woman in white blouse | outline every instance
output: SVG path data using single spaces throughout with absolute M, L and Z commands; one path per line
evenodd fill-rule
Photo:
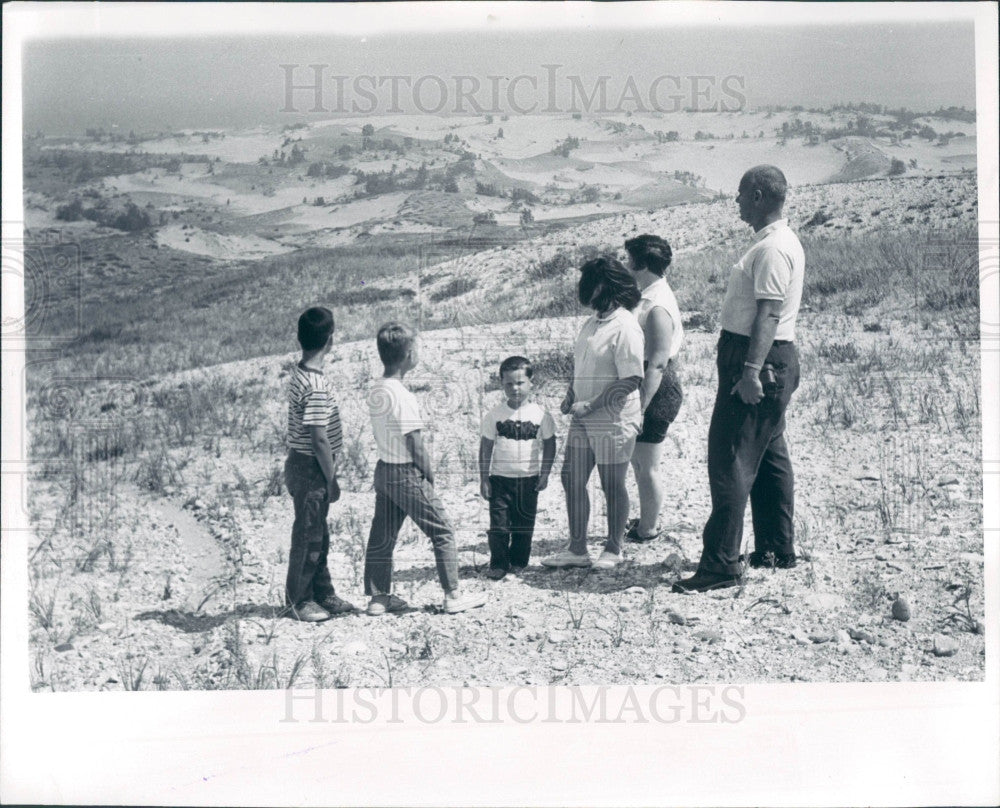
M 676 370 L 676 361 L 683 339 L 683 329 L 676 297 L 663 275 L 672 260 L 672 251 L 667 241 L 657 236 L 645 234 L 625 241 L 629 267 L 641 292 L 641 298 L 634 312 L 644 334 L 644 377 L 639 391 L 643 420 L 631 460 L 636 479 L 640 503 L 640 517 L 629 524 L 625 539 L 635 542 L 651 541 L 661 533 L 657 524 L 664 497 L 664 492 L 659 472 L 663 443 L 669 426 L 677 416 L 682 400 L 682 390 Z
M 561 475 L 566 496 L 570 537 L 569 548 L 541 560 L 548 567 L 591 567 L 610 570 L 622 561 L 622 546 L 629 506 L 625 481 L 641 419 L 638 389 L 643 378 L 643 334 L 632 310 L 641 298 L 632 274 L 614 257 L 600 257 L 583 264 L 578 289 L 579 301 L 595 311 L 582 327 L 575 344 L 573 381 L 561 405 L 561 412 L 572 416 Z M 592 561 L 586 546 L 590 507 L 587 485 L 596 464 L 607 505 L 608 538 L 599 559 Z

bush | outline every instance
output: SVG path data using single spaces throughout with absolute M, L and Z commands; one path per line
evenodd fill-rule
M 901 160 L 893 157 L 888 173 L 889 176 L 894 176 L 903 174 L 906 170 L 906 164 Z

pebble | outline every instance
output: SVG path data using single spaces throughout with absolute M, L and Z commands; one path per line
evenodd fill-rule
M 67 652 L 75 649 L 73 644 L 68 642 L 64 642 L 55 646 L 54 650 L 58 652 Z
M 554 644 L 557 644 L 565 642 L 568 640 L 568 636 L 562 632 L 558 631 L 551 631 L 548 635 L 548 641 Z
M 854 479 L 861 481 L 879 481 L 881 478 L 878 473 L 869 469 L 863 468 L 855 472 Z
M 942 657 L 948 657 L 953 656 L 958 652 L 959 648 L 958 643 L 952 638 L 945 635 L 935 634 L 933 641 L 933 652 L 935 656 Z
M 950 475 L 942 475 L 939 479 L 937 485 L 940 487 L 953 486 L 957 486 L 961 485 L 962 481 L 960 478 L 952 474 Z
M 640 595 L 646 595 L 646 589 L 641 586 L 631 586 L 624 590 L 625 594 Z
M 888 672 L 886 669 L 879 667 L 875 667 L 869 671 L 869 676 L 872 681 L 886 681 L 888 677 Z
M 669 569 L 678 570 L 683 569 L 684 561 L 680 555 L 676 553 L 671 553 L 663 560 L 663 566 Z
M 696 661 L 699 665 L 707 667 L 711 664 L 710 658 L 706 655 L 702 654 L 697 657 Z
M 874 644 L 876 641 L 875 636 L 866 631 L 858 629 L 848 629 L 847 632 L 851 639 L 861 642 L 863 641 L 869 644 Z
M 814 643 L 819 644 L 826 643 L 830 642 L 833 638 L 830 634 L 817 632 L 809 634 L 809 639 Z
M 835 635 L 836 641 L 839 644 L 847 646 L 851 645 L 852 639 L 848 631 L 842 629 L 837 630 Z
M 903 597 L 899 597 L 892 603 L 892 614 L 893 618 L 899 621 L 904 622 L 908 621 L 911 616 L 911 610 L 907 601 Z
M 688 621 L 686 617 L 674 611 L 669 611 L 667 614 L 667 618 L 671 623 L 683 626 L 687 625 Z
M 664 679 L 669 678 L 669 673 L 665 669 L 659 668 L 654 671 L 654 677 Z
M 708 629 L 704 629 L 695 633 L 695 637 L 700 640 L 711 644 L 721 642 L 723 638 L 722 634 L 716 630 Z
M 805 632 L 800 629 L 795 629 L 791 631 L 791 636 L 799 645 L 808 645 L 810 642 L 810 638 Z
M 558 671 L 565 671 L 568 667 L 568 663 L 565 659 L 561 658 L 556 658 L 551 661 L 550 666 L 553 670 Z
M 103 622 L 97 626 L 98 629 L 105 632 L 110 631 L 116 628 L 116 623 L 110 622 Z

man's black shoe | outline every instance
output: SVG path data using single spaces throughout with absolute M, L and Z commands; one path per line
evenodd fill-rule
M 748 563 L 750 567 L 756 569 L 763 568 L 790 569 L 797 566 L 797 558 L 794 553 L 788 554 L 776 554 L 769 551 L 768 552 L 754 551 L 749 554 Z
M 739 577 L 730 575 L 719 575 L 700 571 L 688 578 L 679 580 L 672 585 L 672 592 L 684 594 L 696 592 L 702 592 L 738 586 L 741 582 Z

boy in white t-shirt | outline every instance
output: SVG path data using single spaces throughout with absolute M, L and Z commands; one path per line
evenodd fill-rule
M 520 571 L 528 565 L 536 515 L 538 493 L 546 488 L 555 455 L 555 426 L 551 415 L 539 404 L 530 399 L 533 371 L 531 362 L 523 356 L 510 356 L 501 363 L 499 373 L 505 397 L 486 414 L 482 422 L 479 458 L 482 496 L 490 502 L 489 544 L 491 556 L 488 577 L 499 581 L 509 570 Z
M 444 612 L 452 614 L 485 605 L 486 597 L 459 592 L 457 549 L 453 530 L 433 487 L 433 472 L 422 436 L 423 424 L 417 399 L 403 384 L 405 374 L 417 366 L 417 333 L 406 325 L 391 322 L 381 326 L 377 336 L 377 347 L 385 374 L 373 384 L 367 397 L 379 459 L 374 472 L 375 510 L 366 551 L 364 577 L 365 593 L 371 597 L 366 613 L 373 616 L 409 610 L 408 604 L 391 593 L 394 547 L 403 522 L 408 515 L 432 541 L 438 576 L 445 593 Z

